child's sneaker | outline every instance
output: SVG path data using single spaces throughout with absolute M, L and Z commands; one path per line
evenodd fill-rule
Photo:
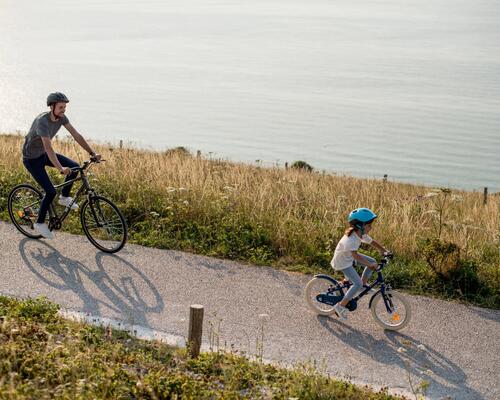
M 53 239 L 54 237 L 54 233 L 49 230 L 48 226 L 44 223 L 34 223 L 34 229 L 41 234 L 44 238 L 49 239 Z
M 59 200 L 58 203 L 63 206 L 68 207 L 70 207 L 69 206 L 73 200 L 73 198 L 68 196 L 69 197 L 61 196 L 63 195 L 59 196 Z M 78 205 L 76 202 L 71 205 L 71 210 L 76 210 L 78 209 Z
M 346 307 L 340 305 L 340 303 L 338 303 L 334 305 L 334 310 L 336 314 L 340 320 L 347 320 L 347 316 L 348 310 Z

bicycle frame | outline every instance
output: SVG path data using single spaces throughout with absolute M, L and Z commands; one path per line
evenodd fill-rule
M 372 284 L 364 285 L 362 291 L 352 299 L 349 301 L 353 301 L 355 305 L 360 299 L 370 292 L 376 286 L 380 285 L 380 287 L 372 296 L 370 300 L 368 308 L 370 308 L 375 297 L 379 292 L 382 294 L 387 311 L 391 314 L 391 309 L 388 303 L 389 300 L 386 299 L 386 290 L 391 288 L 390 286 L 385 284 L 385 281 L 381 271 L 387 265 L 389 258 L 385 256 L 379 264 L 379 268 L 376 270 L 377 274 L 377 278 Z M 329 280 L 332 284 L 336 286 L 335 289 L 339 289 L 344 297 L 345 294 L 342 289 L 346 289 L 350 288 L 351 284 L 350 283 L 342 285 L 337 281 L 333 278 L 328 275 L 324 274 L 315 275 L 315 276 Z
M 67 217 L 71 211 L 71 207 L 80 197 L 84 192 L 88 195 L 89 201 L 95 193 L 94 189 L 90 185 L 84 171 L 92 163 L 85 161 L 82 167 L 75 167 L 70 169 L 79 171 L 78 177 L 58 185 L 53 186 L 57 190 L 78 181 L 82 181 L 82 184 L 77 191 L 70 205 L 66 207 L 64 212 L 59 216 L 53 203 L 50 204 L 49 209 L 49 228 L 60 229 L 62 224 Z M 93 208 L 91 212 L 94 212 Z

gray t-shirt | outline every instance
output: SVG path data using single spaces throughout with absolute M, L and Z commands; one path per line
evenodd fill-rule
M 68 119 L 65 115 L 61 118 L 54 122 L 50 118 L 50 112 L 46 112 L 37 116 L 33 122 L 28 134 L 27 134 L 23 148 L 23 158 L 33 159 L 42 156 L 45 152 L 41 137 L 48 137 L 51 139 L 56 135 L 61 126 L 69 123 Z

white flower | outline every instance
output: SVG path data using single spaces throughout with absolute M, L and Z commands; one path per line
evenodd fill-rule
M 270 318 L 268 314 L 262 313 L 264 314 L 259 314 L 259 319 L 263 321 L 266 321 L 270 319 L 268 318 Z
M 189 205 L 189 201 L 188 200 L 184 200 L 183 203 L 185 205 Z
M 154 211 L 153 211 L 149 213 L 151 214 L 150 215 L 154 217 L 159 217 L 160 214 Z
M 426 351 L 426 347 L 422 344 L 419 344 L 417 347 L 419 350 Z
M 397 350 L 398 353 L 405 353 L 408 351 L 403 347 L 399 347 Z

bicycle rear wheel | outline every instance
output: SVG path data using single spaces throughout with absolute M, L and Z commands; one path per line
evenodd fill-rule
M 126 242 L 127 238 L 127 226 L 124 217 L 116 205 L 109 200 L 101 196 L 93 196 L 82 205 L 80 216 L 83 230 L 88 239 L 94 246 L 103 251 L 109 253 L 115 253 L 122 249 Z
M 332 315 L 335 311 L 334 310 L 333 305 L 323 303 L 319 301 L 317 296 L 322 294 L 323 295 L 327 294 L 333 296 L 339 296 L 343 295 L 339 291 L 335 289 L 335 284 L 326 278 L 315 276 L 310 280 L 306 286 L 305 291 L 305 297 L 308 304 L 311 309 L 318 314 L 326 316 Z
M 15 227 L 24 235 L 30 238 L 38 239 L 42 237 L 36 230 L 35 232 L 33 224 L 36 220 L 43 196 L 43 194 L 36 188 L 28 184 L 22 184 L 13 188 L 9 194 L 8 199 L 8 210 L 10 218 Z
M 395 291 L 390 290 L 385 292 L 384 297 L 381 292 L 376 293 L 371 303 L 371 310 L 374 320 L 385 329 L 390 330 L 399 330 L 405 327 L 409 323 L 411 316 L 411 310 L 410 305 L 406 299 L 402 295 Z

